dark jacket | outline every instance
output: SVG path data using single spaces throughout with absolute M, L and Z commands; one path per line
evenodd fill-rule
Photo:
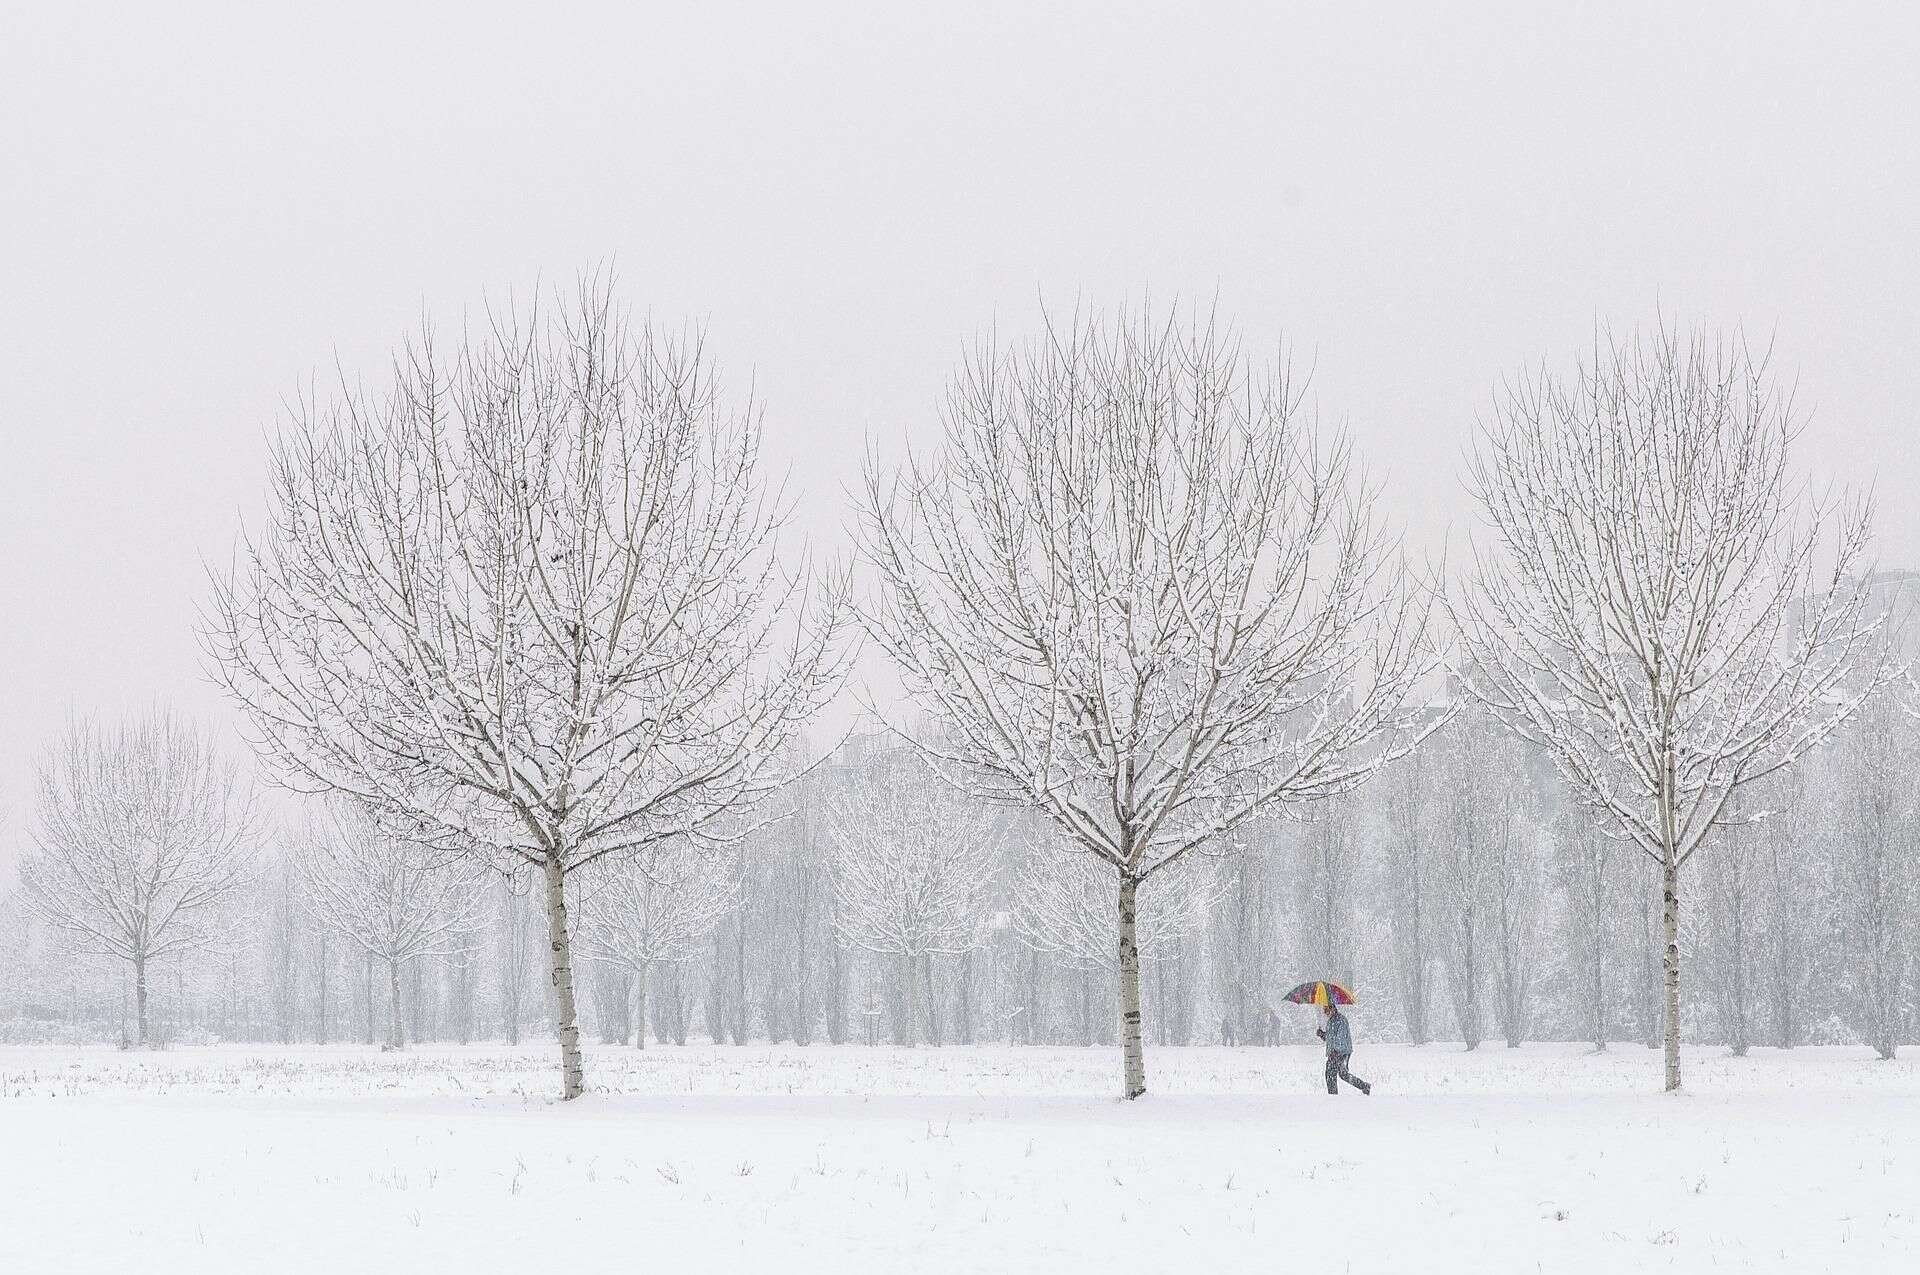
M 1329 1055 L 1339 1054 L 1348 1055 L 1352 1053 L 1352 1041 L 1348 1021 L 1336 1008 L 1327 1019 L 1325 1025 L 1318 1033 L 1325 1039 L 1326 1051 Z

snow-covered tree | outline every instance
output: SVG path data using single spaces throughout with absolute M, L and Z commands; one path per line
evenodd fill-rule
M 206 640 L 220 680 L 249 718 L 259 748 L 292 787 L 358 796 L 416 839 L 540 874 L 565 1097 L 579 1095 L 583 1081 L 564 879 L 587 865 L 678 837 L 710 842 L 781 781 L 781 745 L 838 685 L 842 666 L 837 592 L 811 607 L 805 577 L 783 574 L 775 538 L 785 511 L 760 485 L 758 411 L 725 409 L 701 338 L 631 326 L 606 285 L 592 282 L 531 312 L 499 311 L 450 354 L 427 332 L 404 347 L 385 394 L 345 386 L 331 406 L 304 401 L 273 447 L 269 521 L 217 585 Z
M 1456 599 L 1471 689 L 1506 726 L 1539 747 L 1609 831 L 1639 849 L 1660 875 L 1665 1088 L 1680 1088 L 1680 871 L 1725 823 L 1734 793 L 1795 763 L 1853 713 L 1883 675 L 1876 635 L 1881 622 L 1860 572 L 1869 541 L 1869 505 L 1806 496 L 1788 456 L 1798 428 L 1790 399 L 1747 348 L 1663 331 L 1604 347 L 1569 380 L 1545 373 L 1521 378 L 1502 393 L 1470 459 L 1470 483 L 1491 531 Z
M 1618 994 L 1614 977 L 1621 925 L 1620 914 L 1629 897 L 1624 888 L 1622 858 L 1628 851 L 1581 816 L 1584 812 L 1568 811 L 1557 820 L 1554 866 L 1562 903 L 1560 937 L 1569 973 L 1568 986 L 1579 1021 L 1583 1022 L 1596 1051 L 1606 1051 L 1614 997 Z
M 962 367 L 947 396 L 940 454 L 867 479 L 863 549 L 879 580 L 866 628 L 898 669 L 908 692 L 944 729 L 920 747 L 949 781 L 989 800 L 1034 806 L 1108 872 L 1126 1097 L 1144 1093 L 1138 933 L 1142 889 L 1188 856 L 1205 852 L 1264 810 L 1351 790 L 1401 747 L 1405 697 L 1422 670 L 1426 616 L 1397 575 L 1367 487 L 1351 475 L 1346 445 L 1315 433 L 1286 374 L 1252 371 L 1234 339 L 1205 315 L 1188 323 L 1177 309 L 1167 315 L 1072 322 L 1019 349 L 983 348 Z
M 1538 829 L 1537 811 L 1525 789 L 1516 793 L 1492 848 L 1488 879 L 1487 917 L 1491 939 L 1491 974 L 1498 1025 L 1508 1047 L 1519 1047 L 1530 1033 L 1533 1021 L 1535 985 L 1540 967 L 1539 955 L 1547 866 Z
M 1783 772 L 1774 783 L 1782 791 L 1765 793 L 1757 803 L 1783 812 L 1760 825 L 1760 871 L 1769 919 L 1763 959 L 1772 1015 L 1774 1042 L 1779 1048 L 1791 1048 L 1801 1043 L 1815 987 L 1823 982 L 1810 958 L 1817 935 L 1812 905 L 1824 866 L 1808 851 L 1820 842 L 1813 832 L 1806 798 L 1807 766 Z M 1822 769 L 1833 769 L 1835 748 L 1829 747 Z
M 1300 972 L 1307 977 L 1326 977 L 1350 986 L 1357 979 L 1357 921 L 1360 916 L 1360 866 L 1352 803 L 1337 807 L 1329 802 L 1308 821 L 1283 823 L 1292 850 L 1295 903 L 1295 954 Z
M 583 878 L 581 890 L 591 896 L 581 911 L 579 938 L 584 956 L 625 970 L 632 976 L 635 1047 L 645 1048 L 649 977 L 655 966 L 685 961 L 740 904 L 740 867 L 737 853 L 729 848 L 718 852 L 683 841 L 659 845 L 642 857 L 605 862 Z
M 833 928 L 842 943 L 899 960 L 906 996 L 905 1043 L 911 1044 L 924 1025 L 928 1040 L 938 1044 L 939 1032 L 934 1015 L 933 956 L 961 956 L 983 945 L 999 865 L 1001 838 L 992 807 L 963 800 L 933 775 L 916 753 L 896 749 L 843 776 L 843 782 L 828 791 L 824 801 L 835 912 Z
M 1702 860 L 1697 878 L 1704 904 L 1696 910 L 1695 949 L 1699 957 L 1719 1033 L 1734 1056 L 1744 1056 L 1749 1050 L 1758 1021 L 1759 971 L 1764 955 L 1760 917 L 1762 894 L 1761 840 L 1765 825 L 1742 821 L 1725 828 L 1713 853 Z M 1738 818 L 1738 797 L 1733 814 Z
M 302 901 L 315 920 L 346 939 L 386 969 L 389 999 L 387 1048 L 403 1048 L 401 969 L 420 958 L 453 955 L 465 950 L 482 924 L 489 870 L 486 863 L 404 839 L 382 827 L 376 812 L 350 798 L 324 802 L 295 844 L 294 856 Z
M 1884 1060 L 1893 1058 L 1920 988 L 1920 828 L 1916 827 L 1915 777 L 1920 773 L 1920 733 L 1888 695 L 1882 695 L 1849 728 L 1843 783 L 1836 805 L 1839 818 L 1828 830 L 1833 876 L 1835 947 L 1841 962 L 1841 978 L 1827 982 L 1836 1003 L 1832 1006 Z
M 1441 923 L 1437 895 L 1434 839 L 1437 834 L 1436 800 L 1431 787 L 1436 772 L 1430 745 L 1414 752 L 1374 792 L 1385 808 L 1380 835 L 1385 847 L 1377 887 L 1386 894 L 1396 981 L 1407 1037 L 1412 1044 L 1426 1044 L 1431 1038 L 1430 1008 L 1435 937 Z
M 38 914 L 65 934 L 77 949 L 128 963 L 134 983 L 138 1043 L 150 1044 L 149 973 L 153 963 L 218 947 L 232 936 L 232 917 L 222 907 L 249 878 L 259 832 L 252 795 L 231 764 L 220 759 L 207 733 L 169 712 L 159 710 L 109 728 L 92 719 L 75 719 L 39 760 L 31 833 L 34 848 L 19 867 L 27 901 Z
M 1496 777 L 1484 751 L 1492 744 L 1483 717 L 1457 717 L 1426 746 L 1439 759 L 1435 805 L 1439 823 L 1432 877 L 1438 910 L 1436 942 L 1446 974 L 1446 984 L 1459 1036 L 1469 1051 L 1477 1047 L 1485 1035 L 1485 1011 L 1494 944 L 1489 907 L 1497 846 L 1511 836 L 1511 775 Z

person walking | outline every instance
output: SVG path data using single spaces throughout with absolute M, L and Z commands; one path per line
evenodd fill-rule
M 1324 1026 L 1316 1031 L 1316 1035 L 1325 1040 L 1326 1052 L 1325 1076 L 1328 1094 L 1333 1095 L 1338 1093 L 1337 1080 L 1343 1080 L 1367 1095 L 1371 1095 L 1371 1084 L 1350 1074 L 1348 1064 L 1353 1048 L 1348 1020 L 1330 1000 L 1324 1007 L 1326 1018 Z

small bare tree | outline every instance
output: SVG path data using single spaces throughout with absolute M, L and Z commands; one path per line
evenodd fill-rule
M 605 862 L 582 878 L 581 890 L 592 893 L 591 906 L 581 911 L 580 940 L 585 957 L 621 968 L 633 976 L 634 1047 L 644 1050 L 647 1025 L 649 976 L 655 966 L 678 963 L 690 958 L 720 922 L 739 907 L 742 896 L 738 855 L 730 846 L 719 852 L 682 841 L 661 844 L 643 857 Z
M 725 411 L 702 340 L 631 326 L 606 285 L 586 283 L 574 297 L 525 314 L 490 312 L 487 328 L 448 356 L 428 331 L 403 350 L 384 396 L 347 388 L 332 407 L 303 402 L 273 450 L 269 521 L 231 574 L 218 579 L 205 638 L 219 679 L 249 717 L 260 748 L 291 787 L 348 793 L 374 805 L 416 839 L 540 875 L 565 1097 L 584 1087 L 564 881 L 573 871 L 677 837 L 712 844 L 752 825 L 733 817 L 782 782 L 781 745 L 838 685 L 844 663 L 837 589 L 812 608 L 804 578 L 783 575 L 775 538 L 785 514 L 758 481 L 758 410 Z
M 1791 402 L 1748 348 L 1661 332 L 1605 348 L 1569 382 L 1544 373 L 1507 388 L 1470 459 L 1470 481 L 1492 533 L 1458 595 L 1457 612 L 1473 691 L 1508 728 L 1543 749 L 1558 771 L 1616 836 L 1639 848 L 1659 872 L 1662 892 L 1665 1088 L 1680 1088 L 1680 871 L 1727 817 L 1734 793 L 1793 764 L 1844 721 L 1885 677 L 1875 638 L 1881 623 L 1860 570 L 1869 541 L 1870 507 L 1805 496 L 1788 463 L 1797 425 Z
M 29 906 L 86 952 L 128 962 L 134 981 L 138 1044 L 150 1044 L 149 969 L 154 962 L 219 947 L 229 935 L 221 907 L 249 879 L 259 831 L 251 793 L 201 730 L 168 712 L 158 711 L 108 729 L 92 719 L 75 719 L 39 762 L 32 836 L 36 848 L 20 866 Z
M 951 782 L 989 800 L 1034 806 L 1111 874 L 1125 1096 L 1145 1093 L 1138 941 L 1139 891 L 1161 873 L 1279 803 L 1311 801 L 1354 788 L 1400 748 L 1406 693 L 1421 672 L 1426 616 L 1399 582 L 1365 488 L 1351 479 L 1345 443 L 1323 446 L 1285 372 L 1258 375 L 1210 317 L 1188 326 L 1177 310 L 1163 320 L 1076 321 L 1021 349 L 982 349 L 965 364 L 946 397 L 944 451 L 932 462 L 910 461 L 892 481 L 869 472 L 863 548 L 881 586 L 866 623 L 915 698 L 945 729 L 921 748 Z
M 489 869 L 485 863 L 406 840 L 382 827 L 375 811 L 349 798 L 326 802 L 294 845 L 302 902 L 317 922 L 346 938 L 387 970 L 390 1010 L 387 1049 L 404 1048 L 401 969 L 419 958 L 459 954 L 483 925 Z
M 992 807 L 964 801 L 940 782 L 914 753 L 900 749 L 842 777 L 844 781 L 824 794 L 836 936 L 843 944 L 899 959 L 906 998 L 904 1043 L 912 1044 L 924 1025 L 929 1042 L 939 1043 L 931 958 L 966 954 L 983 945 L 998 867 L 1001 840 Z

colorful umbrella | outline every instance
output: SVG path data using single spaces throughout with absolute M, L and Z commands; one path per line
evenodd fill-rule
M 1348 1005 L 1355 1003 L 1355 999 L 1350 990 L 1337 983 L 1324 980 L 1314 980 L 1297 985 L 1282 998 L 1287 1002 L 1320 1007 L 1330 1003 Z

